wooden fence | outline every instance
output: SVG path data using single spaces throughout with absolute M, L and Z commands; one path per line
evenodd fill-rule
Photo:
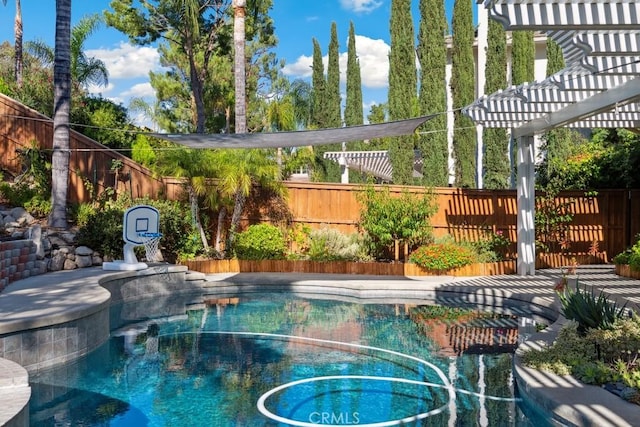
M 586 254 L 596 244 L 600 259 L 605 261 L 629 246 L 640 231 L 640 190 L 607 190 L 598 192 L 597 196 L 587 196 L 582 192 L 562 192 L 558 201 L 570 201 L 568 208 L 574 216 L 568 235 L 569 246 L 566 251 L 577 254 Z M 157 178 L 148 170 L 123 155 L 100 144 L 72 130 L 71 144 L 69 202 L 87 202 L 92 197 L 82 180 L 87 180 L 99 191 L 110 187 L 119 192 L 128 191 L 134 197 L 148 196 L 154 198 L 177 199 L 182 192 L 182 181 L 171 178 Z M 259 222 L 276 222 L 284 216 L 283 209 L 293 224 L 304 224 L 312 228 L 329 227 L 348 233 L 356 231 L 360 210 L 357 196 L 363 187 L 345 184 L 286 182 L 287 194 L 286 206 L 262 202 L 268 199 L 258 196 L 250 200 L 242 218 L 242 227 Z M 477 238 L 485 231 L 503 231 L 513 243 L 517 238 L 516 222 L 517 211 L 515 190 L 483 190 L 448 188 L 425 189 L 418 187 L 390 186 L 391 193 L 432 191 L 439 209 L 431 220 L 436 236 L 448 234 L 458 237 Z M 53 133 L 51 120 L 5 96 L 0 95 L 0 157 L 3 169 L 18 174 L 21 166 L 17 159 L 16 150 L 28 148 L 34 140 L 42 149 L 51 149 Z M 123 165 L 116 176 L 111 167 L 113 160 L 119 160 Z M 215 222 L 211 226 L 211 235 L 215 235 Z M 209 217 L 216 219 L 217 215 L 212 212 Z M 515 244 L 510 249 L 515 252 Z
M 124 155 L 101 144 L 71 129 L 69 146 L 70 151 L 69 202 L 85 202 L 91 200 L 91 191 L 84 182 L 89 182 L 98 193 L 107 188 L 113 188 L 117 191 L 128 191 L 135 197 L 165 197 L 167 189 L 162 179 L 155 179 L 152 172 Z M 30 147 L 34 143 L 43 150 L 51 150 L 53 141 L 53 123 L 50 119 L 4 95 L 0 94 L 0 152 L 3 170 L 15 175 L 20 174 L 22 166 L 16 150 L 23 150 Z M 112 167 L 114 161 L 120 161 L 122 166 L 116 174 Z
M 606 261 L 632 244 L 636 234 L 640 233 L 640 190 L 603 190 L 592 196 L 579 191 L 564 191 L 557 198 L 559 203 L 567 203 L 567 210 L 574 216 L 568 231 L 566 252 L 579 255 L 588 254 L 594 249 L 599 259 Z M 419 194 L 431 191 L 439 210 L 430 219 L 436 236 L 448 235 L 475 240 L 488 231 L 504 233 L 512 243 L 517 240 L 517 203 L 515 190 L 487 190 L 448 188 L 432 188 L 389 186 L 391 194 L 400 195 L 404 190 Z M 287 182 L 286 186 L 288 193 L 288 204 L 294 223 L 305 224 L 313 228 L 329 227 L 348 233 L 356 231 L 360 212 L 358 193 L 362 191 L 362 186 L 345 184 L 305 183 Z M 261 211 L 247 211 L 243 220 L 243 225 L 271 220 L 268 215 Z M 559 245 L 555 245 L 552 252 L 561 252 Z M 515 243 L 509 250 L 515 252 Z

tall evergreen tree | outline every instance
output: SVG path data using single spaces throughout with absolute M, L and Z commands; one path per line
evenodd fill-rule
M 324 128 L 328 126 L 328 122 L 326 114 L 326 82 L 324 72 L 324 67 L 322 59 L 322 52 L 318 41 L 314 37 L 313 42 L 312 78 L 312 110 L 310 124 L 312 128 L 319 129 Z
M 455 184 L 459 187 L 476 188 L 476 149 L 477 145 L 475 125 L 472 120 L 463 114 L 460 109 L 472 103 L 475 97 L 475 86 L 473 46 L 475 37 L 471 4 L 468 0 L 456 0 L 454 4 L 452 23 L 452 68 L 451 85 L 454 113 L 454 126 L 453 149 L 455 164 Z
M 344 115 L 344 121 L 346 126 L 361 125 L 364 121 L 361 80 L 361 71 L 356 49 L 354 24 L 351 21 L 350 26 L 348 40 L 346 80 L 346 101 Z M 354 142 L 348 144 L 349 147 L 359 147 L 361 144 Z
M 446 87 L 446 42 L 447 24 L 443 0 L 420 0 L 420 22 L 417 51 L 421 69 L 419 99 L 420 111 L 422 115 L 439 114 L 425 123 L 421 129 L 418 145 L 422 155 L 423 163 L 423 184 L 431 186 L 447 186 L 449 177 L 448 166 L 449 154 L 446 127 L 446 105 L 447 100 Z
M 551 38 L 547 38 L 546 45 L 546 56 L 547 60 L 546 75 L 548 77 L 560 71 L 565 67 L 565 63 L 562 51 L 560 46 Z
M 533 38 L 533 33 L 529 31 L 513 31 L 512 35 L 511 54 L 512 58 L 511 85 L 519 85 L 528 82 L 532 82 L 534 78 L 535 48 Z M 517 174 L 517 140 L 511 139 L 512 166 L 511 170 L 512 178 L 512 183 L 515 183 L 515 178 Z
M 569 157 L 573 155 L 583 138 L 578 132 L 566 127 L 553 129 L 547 132 L 542 136 L 543 143 L 541 147 L 544 157 L 538 166 L 538 173 L 540 178 L 537 183 L 545 187 L 546 190 L 553 191 L 561 190 L 565 181 L 562 169 Z M 565 66 L 564 58 L 560 47 L 553 39 L 548 38 L 546 44 L 546 53 L 547 61 L 546 76 L 548 77 L 563 69 Z
M 484 149 L 483 180 L 485 188 L 494 189 L 508 188 L 510 181 L 509 148 L 509 136 L 504 128 L 485 128 L 483 135 Z M 485 72 L 485 93 L 491 94 L 507 86 L 506 32 L 498 21 L 490 19 L 488 29 L 487 58 Z
M 332 21 L 330 40 L 328 51 L 328 62 L 326 79 L 322 77 L 322 83 L 324 90 L 319 93 L 320 98 L 315 110 L 318 115 L 318 128 L 336 128 L 342 126 L 341 111 L 340 82 L 339 57 L 339 48 L 336 23 Z M 341 143 L 316 146 L 314 150 L 315 156 L 315 164 L 320 167 L 314 170 L 313 177 L 314 181 L 336 182 L 340 182 L 341 176 L 340 166 L 332 160 L 327 160 L 323 158 L 325 152 L 330 151 L 337 151 L 341 149 Z M 314 75 L 315 77 L 316 62 L 322 63 L 322 57 L 314 39 Z M 320 76 L 315 79 L 320 84 Z M 315 92 L 315 84 L 314 82 L 314 94 Z
M 330 41 L 328 49 L 327 87 L 327 92 L 328 127 L 342 127 L 341 110 L 340 83 L 339 56 L 339 46 L 337 32 L 337 26 L 335 22 L 331 22 Z
M 392 0 L 391 6 L 390 29 L 389 80 L 388 99 L 390 120 L 400 120 L 412 117 L 414 104 L 417 100 L 417 84 L 415 56 L 414 34 L 410 0 Z M 413 184 L 413 173 L 415 136 L 408 135 L 393 138 L 390 143 L 389 150 L 390 161 L 393 169 L 393 183 L 398 184 Z
M 529 31 L 514 31 L 512 34 L 512 76 L 511 83 L 514 85 L 519 85 L 526 82 L 532 82 L 534 79 L 535 47 L 533 37 L 533 32 Z

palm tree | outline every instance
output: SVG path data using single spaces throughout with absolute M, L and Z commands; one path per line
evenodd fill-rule
M 199 214 L 199 197 L 206 197 L 206 204 L 211 207 L 217 204 L 217 195 L 207 184 L 209 180 L 217 176 L 217 168 L 219 164 L 216 157 L 215 151 L 203 149 L 191 149 L 178 148 L 162 152 L 158 162 L 158 171 L 162 174 L 185 179 L 185 187 L 188 194 L 191 211 L 192 220 L 199 233 L 205 252 L 209 252 L 209 246 Z
M 246 120 L 246 93 L 245 70 L 245 12 L 246 0 L 233 0 L 234 20 L 234 29 L 233 33 L 234 47 L 234 69 L 235 91 L 235 133 L 246 133 L 247 129 Z
M 160 107 L 159 102 L 156 100 L 153 105 L 148 102 L 142 97 L 131 97 L 128 107 L 129 114 L 138 114 L 153 123 L 152 131 L 158 131 L 159 129 L 157 121 L 157 112 Z
M 70 57 L 71 37 L 71 0 L 56 0 L 56 20 L 55 43 L 54 76 L 54 108 L 53 123 L 54 131 L 53 135 L 52 172 L 52 208 L 49 220 L 49 226 L 56 228 L 66 229 L 68 225 L 67 221 L 66 208 L 68 189 L 69 167 L 69 140 L 70 136 L 69 121 L 71 98 L 71 61 Z
M 22 87 L 23 61 L 23 30 L 21 10 L 21 4 L 20 0 L 16 0 L 16 11 L 14 27 L 14 35 L 15 39 L 14 52 L 15 57 L 14 62 L 14 77 L 18 88 Z M 8 0 L 3 0 L 3 4 L 6 6 Z
M 269 102 L 267 109 L 266 119 L 267 121 L 267 128 L 273 131 L 291 131 L 295 130 L 296 126 L 294 107 L 290 96 L 285 96 L 287 97 L 274 99 Z M 282 176 L 282 147 L 277 147 L 277 162 L 280 172 L 280 176 Z
M 108 71 L 103 61 L 92 57 L 87 57 L 84 51 L 84 46 L 87 39 L 99 28 L 102 23 L 100 15 L 94 14 L 82 18 L 70 31 L 70 70 L 72 82 L 80 87 L 85 88 L 92 84 L 98 86 L 107 86 L 108 82 Z M 43 40 L 27 42 L 26 48 L 30 54 L 37 58 L 45 66 L 51 65 L 55 59 L 55 52 Z
M 279 178 L 279 170 L 277 165 L 269 155 L 268 150 L 256 149 L 225 149 L 219 151 L 220 157 L 219 163 L 222 167 L 218 190 L 224 195 L 233 195 L 233 209 L 228 237 L 229 244 L 226 248 L 232 248 L 246 200 L 254 185 L 259 185 L 264 188 L 269 189 L 280 195 L 284 195 L 285 189 Z

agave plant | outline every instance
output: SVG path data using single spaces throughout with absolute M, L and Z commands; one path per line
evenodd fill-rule
M 617 302 L 609 300 L 606 294 L 601 290 L 597 296 L 593 288 L 588 288 L 586 284 L 582 286 L 577 280 L 574 290 L 569 285 L 564 276 L 556 286 L 555 289 L 562 306 L 562 313 L 566 319 L 575 320 L 578 324 L 578 330 L 582 335 L 589 329 L 610 329 L 613 325 L 616 319 L 622 318 L 625 312 L 626 303 L 621 307 L 618 306 Z

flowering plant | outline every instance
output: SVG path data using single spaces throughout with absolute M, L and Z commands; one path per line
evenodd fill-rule
M 423 268 L 430 270 L 444 271 L 465 266 L 473 263 L 475 259 L 474 251 L 469 247 L 452 242 L 444 242 L 442 243 L 435 243 L 419 247 L 410 256 L 410 261 L 418 265 Z

